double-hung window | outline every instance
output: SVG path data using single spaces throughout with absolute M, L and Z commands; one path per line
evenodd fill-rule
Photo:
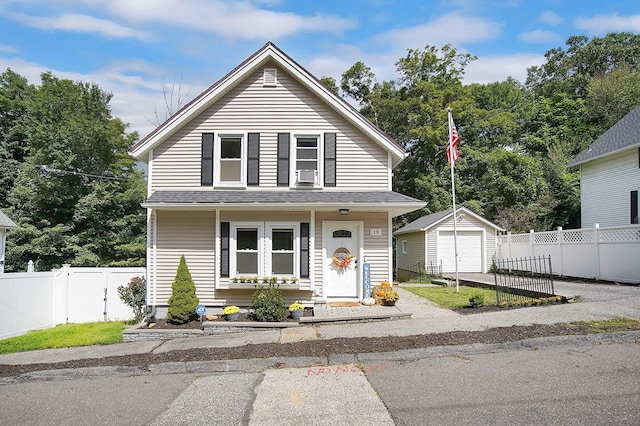
M 294 181 L 297 184 L 309 184 L 314 185 L 319 184 L 321 158 L 320 153 L 321 138 L 319 134 L 294 134 L 295 143 L 293 145 L 295 164 L 295 172 Z
M 232 276 L 256 276 L 261 277 L 266 276 L 289 277 L 299 276 L 300 245 L 299 240 L 299 223 L 231 222 L 230 258 L 230 269 Z
M 215 184 L 219 186 L 245 186 L 246 182 L 246 170 L 245 165 L 246 151 L 246 147 L 244 135 L 227 135 L 223 134 L 218 136 L 218 143 L 215 144 L 215 157 L 218 167 L 215 167 Z
M 243 224 L 233 224 L 232 229 L 230 245 L 230 270 L 235 272 L 236 275 L 243 276 L 255 276 L 262 275 L 263 263 L 263 256 L 262 252 L 263 242 L 263 228 L 262 224 L 252 223 L 245 223 Z

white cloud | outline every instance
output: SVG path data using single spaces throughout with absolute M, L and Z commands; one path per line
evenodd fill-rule
M 38 17 L 21 14 L 9 14 L 10 18 L 24 25 L 46 30 L 57 30 L 86 33 L 97 33 L 109 38 L 136 38 L 144 41 L 153 39 L 153 36 L 149 33 L 129 28 L 107 20 L 95 18 L 90 16 L 78 14 L 65 14 L 55 17 Z
M 159 113 L 164 119 L 163 80 L 162 70 L 143 61 L 116 63 L 106 68 L 95 70 L 86 74 L 53 69 L 38 63 L 29 62 L 19 59 L 10 59 L 0 56 L 0 69 L 10 68 L 15 72 L 24 77 L 32 84 L 38 85 L 41 83 L 40 76 L 41 72 L 50 71 L 56 78 L 95 83 L 103 90 L 113 94 L 110 104 L 113 116 L 119 118 L 124 122 L 130 124 L 128 131 L 138 131 L 141 138 L 156 127 L 150 121 L 154 120 L 156 107 Z M 186 83 L 183 88 L 183 93 L 189 92 L 191 87 Z M 192 90 L 191 94 L 197 92 Z
M 527 68 L 543 64 L 546 60 L 544 55 L 531 53 L 519 53 L 510 55 L 483 56 L 469 64 L 466 69 L 466 73 L 464 77 L 464 83 L 467 84 L 475 83 L 486 84 L 498 81 L 503 81 L 510 77 L 515 79 L 522 83 L 526 83 L 527 73 Z
M 559 15 L 556 13 L 552 11 L 546 11 L 542 13 L 541 13 L 537 20 L 539 21 L 549 25 L 555 26 L 560 24 L 563 22 L 563 18 Z
M 435 20 L 425 24 L 407 28 L 397 29 L 382 33 L 375 37 L 375 41 L 382 44 L 391 44 L 405 48 L 420 48 L 428 45 L 441 46 L 445 44 L 458 45 L 469 43 L 478 43 L 494 39 L 500 35 L 500 24 L 492 21 L 466 15 L 460 11 L 455 11 L 444 15 Z
M 213 33 L 227 39 L 256 40 L 275 39 L 303 32 L 339 33 L 357 27 L 357 22 L 334 15 L 316 14 L 312 16 L 303 16 L 289 12 L 280 12 L 257 8 L 252 3 L 216 0 L 205 1 L 201 0 L 186 1 L 176 0 L 166 0 L 149 8 L 149 2 L 122 0 L 112 0 L 104 4 L 109 11 L 123 19 L 136 23 L 144 22 L 166 24 Z
M 18 48 L 14 46 L 4 45 L 0 44 L 0 53 L 15 53 L 19 51 L 19 49 Z
M 575 28 L 586 30 L 593 34 L 604 34 L 610 32 L 628 31 L 637 33 L 640 32 L 640 14 L 628 16 L 621 16 L 617 13 L 610 14 L 604 14 L 596 15 L 590 18 L 579 17 L 575 21 Z
M 561 41 L 561 37 L 557 34 L 551 31 L 543 30 L 536 30 L 523 33 L 518 36 L 518 40 L 529 43 L 549 43 L 554 42 Z

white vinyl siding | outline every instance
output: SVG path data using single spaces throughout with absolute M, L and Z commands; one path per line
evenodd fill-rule
M 283 71 L 278 69 L 278 83 L 276 87 L 262 87 L 263 70 L 259 69 L 218 101 L 180 129 L 153 150 L 151 191 L 173 189 L 178 190 L 201 189 L 200 178 L 201 134 L 208 133 L 222 134 L 256 132 L 260 133 L 260 184 L 264 187 L 276 187 L 276 160 L 277 134 L 302 129 L 311 129 L 321 135 L 328 132 L 337 134 L 337 190 L 389 190 L 391 177 L 387 152 L 357 129 L 318 98 Z
M 596 222 L 602 227 L 618 226 L 630 224 L 630 191 L 640 190 L 640 168 L 638 164 L 638 149 L 634 148 L 616 155 L 586 163 L 581 166 L 581 223 L 583 228 L 593 227 Z
M 157 271 L 156 270 L 158 304 L 162 305 L 167 303 L 172 291 L 171 285 L 175 278 L 181 255 L 184 255 L 193 280 L 196 286 L 196 291 L 201 303 L 205 304 L 214 302 L 215 248 L 215 213 L 211 211 L 156 211 L 157 219 L 157 235 L 156 239 Z
M 396 254 L 397 261 L 396 266 L 397 268 L 413 270 L 419 262 L 422 268 L 425 263 L 425 233 L 420 231 L 416 232 L 403 234 L 397 236 L 397 241 L 399 244 Z M 407 252 L 403 254 L 402 247 L 402 242 L 406 240 Z

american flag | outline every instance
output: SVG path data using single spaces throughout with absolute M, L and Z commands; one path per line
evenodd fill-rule
M 451 130 L 451 139 L 448 144 L 446 153 L 448 162 L 453 165 L 459 157 L 458 148 L 459 137 L 455 125 L 451 120 L 452 125 Z

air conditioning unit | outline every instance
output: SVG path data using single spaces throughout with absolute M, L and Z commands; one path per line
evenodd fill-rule
M 298 170 L 297 172 L 298 180 L 297 178 L 298 183 L 304 183 L 315 184 L 316 180 L 316 170 Z

